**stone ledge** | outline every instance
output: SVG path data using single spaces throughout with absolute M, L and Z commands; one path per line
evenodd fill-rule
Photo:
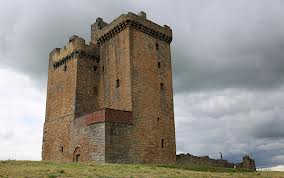
M 132 113 L 131 111 L 116 110 L 114 109 L 106 108 L 101 110 L 100 110 L 83 116 L 75 119 L 83 120 L 82 121 L 83 123 L 83 125 L 87 126 L 92 125 L 97 123 L 108 122 L 118 123 L 127 124 L 133 124 Z

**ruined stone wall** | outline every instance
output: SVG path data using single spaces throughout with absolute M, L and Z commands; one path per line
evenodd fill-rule
M 215 167 L 237 168 L 240 168 L 252 170 L 256 170 L 255 164 L 254 160 L 249 157 L 250 156 L 245 156 L 243 157 L 243 161 L 240 163 L 231 163 L 226 160 L 220 159 L 212 159 L 207 156 L 203 156 L 199 157 L 198 156 L 194 156 L 188 153 L 189 154 L 180 154 L 176 156 L 176 160 L 177 164 L 181 164 L 198 165 L 203 165 Z
M 246 154 L 243 158 L 243 161 L 240 163 L 235 164 L 235 165 L 237 168 L 241 168 L 253 170 L 257 170 L 256 169 L 255 161 L 247 155 Z

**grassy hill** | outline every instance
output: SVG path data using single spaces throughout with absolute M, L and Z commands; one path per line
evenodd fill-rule
M 245 170 L 239 170 L 224 168 L 219 168 L 196 166 L 163 165 L 154 165 L 132 164 L 98 164 L 90 162 L 88 163 L 57 163 L 53 162 L 33 161 L 0 161 L 0 177 L 22 177 L 26 178 L 31 177 L 44 177 L 48 178 L 63 177 L 127 177 L 145 177 L 149 178 L 160 177 L 171 177 L 169 178 L 178 177 L 203 178 L 206 177 L 223 178 L 227 177 L 234 178 L 267 178 L 271 177 L 280 178 L 284 178 L 284 173 L 278 172 L 249 172 Z

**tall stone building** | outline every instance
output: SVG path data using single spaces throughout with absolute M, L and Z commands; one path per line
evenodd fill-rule
M 67 162 L 75 161 L 120 162 L 164 163 L 175 162 L 176 158 L 175 132 L 173 106 L 172 72 L 170 46 L 172 39 L 171 27 L 158 25 L 148 20 L 144 11 L 137 15 L 133 13 L 123 14 L 109 24 L 105 23 L 102 18 L 97 18 L 95 23 L 91 27 L 91 42 L 87 45 L 84 39 L 77 36 L 72 36 L 67 45 L 62 48 L 56 48 L 49 54 L 48 80 L 46 114 L 44 129 L 42 153 L 42 159 Z

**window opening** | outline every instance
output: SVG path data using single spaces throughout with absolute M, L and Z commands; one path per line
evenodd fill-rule
M 120 80 L 118 78 L 116 81 L 116 87 L 119 88 L 120 86 Z
M 160 83 L 160 90 L 164 90 L 164 84 L 162 83 Z

